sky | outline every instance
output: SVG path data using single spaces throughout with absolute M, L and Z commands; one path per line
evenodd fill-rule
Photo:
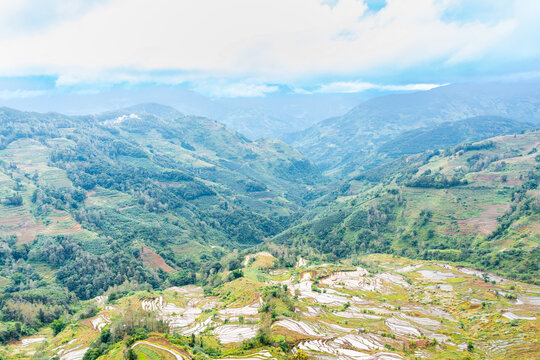
M 215 98 L 240 97 L 260 97 L 283 92 L 299 94 L 359 93 L 370 90 L 395 91 L 417 91 L 457 82 L 536 78 L 540 76 L 540 0 L 189 0 L 0 0 L 0 99 L 27 98 L 57 92 L 96 93 L 114 87 L 180 86 Z

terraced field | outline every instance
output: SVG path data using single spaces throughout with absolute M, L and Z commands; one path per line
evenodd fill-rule
M 69 235 L 85 238 L 96 236 L 89 231 L 84 230 L 68 211 L 54 209 L 45 214 L 37 214 L 37 206 L 32 200 L 34 192 L 43 185 L 54 188 L 73 188 L 71 181 L 67 178 L 66 171 L 49 165 L 50 148 L 34 140 L 25 139 L 13 142 L 5 149 L 0 151 L 0 162 L 5 165 L 0 167 L 0 198 L 4 199 L 17 191 L 22 197 L 22 204 L 18 206 L 10 206 L 0 202 L 0 236 L 15 235 L 20 243 L 29 243 L 39 234 L 51 236 L 60 235 Z M 56 141 L 57 145 L 62 142 Z
M 212 357 L 226 359 L 284 359 L 301 350 L 313 359 L 339 358 L 344 359 L 508 359 L 513 358 L 532 359 L 540 353 L 538 338 L 540 334 L 540 287 L 516 282 L 488 273 L 451 263 L 415 261 L 393 256 L 373 255 L 360 259 L 363 265 L 338 264 L 305 264 L 297 268 L 268 270 L 254 265 L 258 262 L 249 258 L 266 257 L 265 252 L 246 257 L 245 277 L 223 285 L 211 295 L 204 295 L 202 289 L 195 286 L 173 287 L 161 292 L 135 292 L 109 304 L 102 297 L 91 301 L 99 305 L 99 313 L 93 317 L 69 326 L 54 338 L 51 333 L 43 333 L 8 346 L 6 350 L 21 359 L 38 351 L 67 360 L 80 360 L 90 344 L 122 314 L 128 311 L 141 311 L 154 314 L 168 323 L 173 336 L 156 333 L 145 339 L 110 350 L 103 358 L 120 360 L 129 347 L 134 350 L 139 359 L 179 359 Z M 250 341 L 260 338 L 261 333 L 267 333 L 274 344 L 250 346 Z M 188 345 L 192 337 L 199 346 Z

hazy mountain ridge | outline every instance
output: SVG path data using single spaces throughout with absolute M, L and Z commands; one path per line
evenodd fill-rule
M 240 132 L 251 139 L 265 137 L 280 138 L 289 132 L 302 130 L 325 118 L 345 113 L 364 99 L 380 94 L 380 91 L 368 92 L 360 94 L 296 94 L 289 88 L 288 92 L 257 97 L 244 96 L 215 98 L 179 87 L 157 85 L 148 89 L 140 88 L 114 88 L 95 93 L 69 93 L 61 92 L 24 98 L 0 99 L 0 106 L 39 112 L 57 111 L 69 115 L 93 114 L 98 113 L 111 113 L 120 109 L 140 106 L 135 104 L 158 103 L 173 107 L 183 114 L 207 117 L 222 122 L 230 128 Z
M 344 176 L 362 167 L 378 147 L 403 132 L 444 122 L 461 120 L 476 116 L 500 116 L 523 122 L 529 122 L 535 125 L 540 124 L 540 85 L 536 83 L 502 84 L 459 84 L 445 86 L 417 93 L 390 95 L 371 99 L 357 106 L 343 116 L 335 117 L 322 121 L 303 131 L 289 135 L 284 140 L 296 147 L 329 174 Z

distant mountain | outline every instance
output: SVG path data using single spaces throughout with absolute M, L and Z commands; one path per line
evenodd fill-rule
M 250 138 L 268 137 L 281 139 L 289 133 L 305 129 L 317 122 L 332 116 L 344 114 L 364 99 L 377 95 L 376 91 L 365 94 L 290 94 L 268 95 L 263 97 L 247 98 L 215 99 L 214 101 L 222 106 L 220 110 L 213 113 L 204 114 L 202 109 L 194 113 L 207 116 L 222 122 L 231 128 L 240 132 Z
M 146 114 L 151 115 L 162 118 L 170 119 L 174 119 L 183 116 L 184 114 L 172 107 L 156 103 L 143 103 L 135 105 L 119 110 L 121 112 L 127 113 Z
M 338 176 L 343 176 L 363 167 L 378 148 L 403 132 L 444 122 L 461 120 L 477 116 L 501 116 L 519 121 L 540 125 L 540 83 L 522 83 L 518 84 L 500 83 L 488 84 L 462 84 L 450 85 L 423 92 L 383 96 L 369 100 L 357 106 L 343 116 L 326 119 L 301 132 L 291 134 L 283 139 L 296 147 L 328 173 Z
M 257 97 L 231 97 L 213 98 L 176 86 L 157 86 L 125 88 L 114 88 L 93 93 L 73 93 L 61 91 L 23 98 L 0 99 L 0 105 L 24 110 L 42 112 L 55 111 L 70 115 L 90 114 L 113 111 L 142 103 L 156 103 L 168 105 L 187 115 L 194 115 L 206 117 L 222 122 L 232 129 L 240 132 L 252 140 L 263 137 L 281 138 L 284 134 L 305 129 L 318 121 L 345 113 L 363 100 L 382 94 L 377 91 L 346 94 L 297 94 L 288 89 L 288 92 Z
M 497 116 L 478 116 L 454 122 L 446 122 L 431 126 L 407 131 L 384 143 L 377 149 L 377 153 L 391 157 L 398 157 L 404 155 L 421 153 L 427 150 L 442 149 L 465 142 L 473 142 L 500 135 L 518 133 L 535 126 L 530 123 L 525 123 Z

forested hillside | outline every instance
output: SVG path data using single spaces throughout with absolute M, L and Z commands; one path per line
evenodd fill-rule
M 314 249 L 311 255 L 331 261 L 367 252 L 390 253 L 413 258 L 458 261 L 494 271 L 511 277 L 536 282 L 540 280 L 540 228 L 540 193 L 538 189 L 540 178 L 540 132 L 535 131 L 517 135 L 499 136 L 479 143 L 466 143 L 440 151 L 431 151 L 402 158 L 362 173 L 352 180 L 344 182 L 336 191 L 320 199 L 296 225 L 276 237 L 275 241 L 295 248 Z
M 226 268 L 220 263 L 225 253 L 255 245 L 285 229 L 290 222 L 301 215 L 304 199 L 321 179 L 319 172 L 306 158 L 286 144 L 276 140 L 251 141 L 216 122 L 204 118 L 186 117 L 169 108 L 148 105 L 95 116 L 70 117 L 59 114 L 26 113 L 4 108 L 0 112 L 0 280 L 2 321 L 17 321 L 23 324 L 18 333 L 30 332 L 70 312 L 78 299 L 90 299 L 112 287 L 127 283 L 136 288 L 160 288 L 167 280 L 179 285 L 208 280 L 218 272 L 237 268 L 241 263 L 233 258 Z

